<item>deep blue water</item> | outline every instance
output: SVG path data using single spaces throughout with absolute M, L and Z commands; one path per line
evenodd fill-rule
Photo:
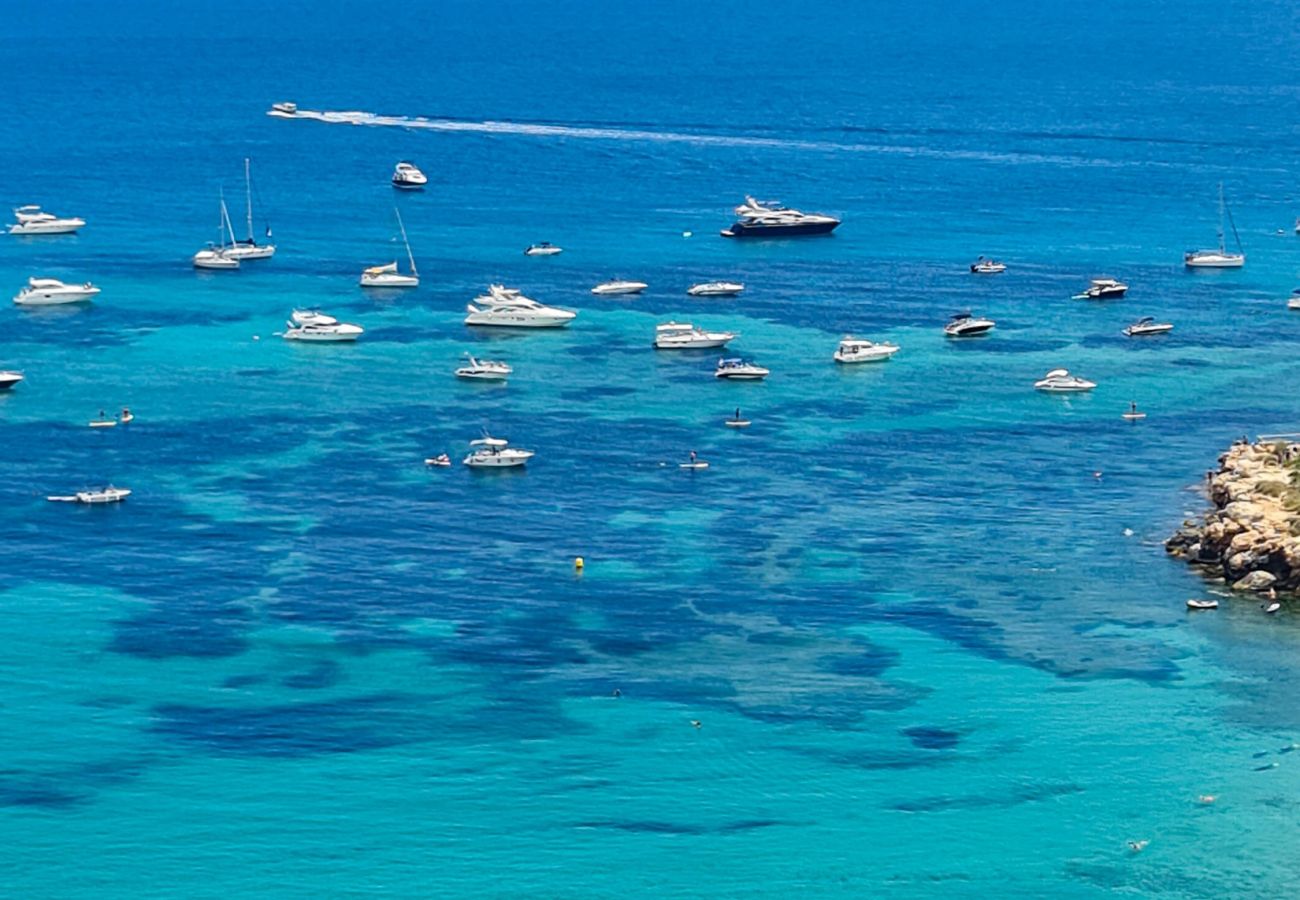
M 6 78 L 0 130 L 0 206 L 33 202 L 89 221 L 77 237 L 0 240 L 0 282 L 15 291 L 30 274 L 95 280 L 104 294 L 88 309 L 0 310 L 0 364 L 27 374 L 0 406 L 0 888 L 6 896 L 442 895 L 447 896 L 1285 896 L 1293 893 L 1300 729 L 1296 616 L 1264 617 L 1248 598 L 1190 617 L 1183 601 L 1208 589 L 1159 543 L 1203 502 L 1196 483 L 1237 435 L 1296 430 L 1297 316 L 1284 308 L 1300 267 L 1295 7 L 1283 3 L 899 4 L 494 3 L 81 3 L 18 0 L 0 16 L 0 50 L 41 70 Z M 187 258 L 213 234 L 218 189 L 241 211 L 244 156 L 280 251 L 235 273 L 196 274 Z M 485 336 L 461 325 L 464 304 L 492 280 L 580 312 L 566 332 Z M 737 244 L 715 236 L 746 192 L 845 217 L 828 239 Z M 716 383 L 712 356 L 652 352 L 653 324 L 671 317 L 742 332 L 733 349 L 773 368 L 764 384 Z M 525 473 L 424 469 L 424 456 L 461 452 L 485 425 L 538 452 Z M 424 280 L 417 292 L 370 296 L 354 285 L 359 268 L 395 257 L 393 203 L 400 206 Z M 294 306 L 318 306 L 368 329 L 356 346 L 293 346 L 273 336 Z M 1213 243 L 1222 181 L 1249 259 L 1243 271 L 1186 273 L 1181 251 Z M 900 343 L 889 364 L 837 370 L 830 353 L 846 332 Z M 517 371 L 507 386 L 458 383 L 450 373 L 467 350 L 507 358 Z M 117 509 L 45 503 L 44 496 L 112 480 L 136 492 Z M 999 320 L 990 337 L 956 345 L 938 331 L 947 314 L 966 306 Z M 1031 382 L 1061 364 L 1100 383 L 1089 396 L 1043 397 Z M 266 117 L 277 100 L 355 115 L 358 126 Z M 413 158 L 432 179 L 421 194 L 395 196 L 386 179 L 398 158 Z M 1103 305 L 1068 300 L 1101 273 L 1130 282 L 1128 298 Z M 588 287 L 617 274 L 651 283 L 637 299 L 595 299 Z M 722 276 L 747 282 L 738 299 L 690 300 L 687 285 Z M 1173 334 L 1139 343 L 1118 331 L 1144 313 L 1174 320 Z M 97 411 L 130 405 L 138 420 L 108 432 L 84 427 Z M 966 273 L 979 252 L 1012 265 L 996 279 Z M 567 248 L 558 258 L 525 259 L 522 247 L 546 238 Z M 693 448 L 713 466 L 695 474 L 676 468 Z M 755 422 L 746 432 L 721 427 L 737 405 Z M 1150 412 L 1137 426 L 1119 419 L 1131 399 Z

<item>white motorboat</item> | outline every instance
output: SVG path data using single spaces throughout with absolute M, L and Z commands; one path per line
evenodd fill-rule
M 597 285 L 590 290 L 592 294 L 603 296 L 613 295 L 638 294 L 647 288 L 649 284 L 639 281 L 614 279 Z
M 8 227 L 8 233 L 18 235 L 51 235 L 73 233 L 87 224 L 83 219 L 75 217 L 63 218 L 43 211 L 38 205 L 23 205 L 14 210 L 16 222 Z
M 373 266 L 365 269 L 360 278 L 360 285 L 364 287 L 379 288 L 400 288 L 415 287 L 419 285 L 419 275 L 400 213 L 394 206 L 394 211 L 408 258 L 410 274 L 399 273 L 396 261 L 385 265 Z
M 762 380 L 770 374 L 770 370 L 755 363 L 738 358 L 725 358 L 719 360 L 715 372 L 715 377 L 730 380 Z
M 687 292 L 689 296 L 735 296 L 744 291 L 744 284 L 738 282 L 716 281 L 714 282 L 700 283 L 692 285 Z
M 18 372 L 10 370 L 0 370 L 0 390 L 7 390 L 24 380 L 24 376 Z
M 963 312 L 953 315 L 944 327 L 944 333 L 950 337 L 964 337 L 982 335 L 993 329 L 996 323 L 990 319 L 975 316 L 968 312 Z
M 1288 299 L 1287 304 L 1288 309 L 1295 310 L 1300 310 L 1300 288 L 1298 288 L 1293 290 L 1290 298 Z
M 325 324 L 312 322 L 304 323 L 292 321 L 286 322 L 286 329 L 282 334 L 283 339 L 304 342 L 354 342 L 365 331 L 360 325 L 335 321 Z
M 709 331 L 698 328 L 690 323 L 679 323 L 672 321 L 656 325 L 654 346 L 658 349 L 715 349 L 724 347 L 739 335 L 736 333 L 725 331 Z
M 1218 248 L 1188 251 L 1184 255 L 1185 266 L 1191 268 L 1239 268 L 1244 266 L 1245 255 L 1242 251 L 1241 242 L 1230 213 L 1225 202 L 1223 184 L 1219 184 L 1219 213 Z M 1237 252 L 1228 252 L 1225 243 L 1224 221 L 1225 216 L 1232 229 Z
M 1193 610 L 1213 610 L 1218 608 L 1220 602 L 1216 599 L 1205 599 L 1193 598 L 1186 601 L 1187 608 Z
M 195 268 L 218 270 L 238 269 L 240 265 L 239 259 L 231 254 L 235 244 L 233 229 L 222 193 L 220 201 L 220 216 L 218 228 L 219 243 L 209 242 L 205 248 L 195 253 L 192 258 L 192 263 Z
M 296 103 L 292 102 L 279 102 L 273 103 L 268 115 L 277 117 L 290 118 L 294 117 L 298 110 Z
M 980 256 L 975 262 L 970 265 L 970 272 L 977 274 L 997 274 L 1006 271 L 1007 267 L 1005 263 Z
M 1074 295 L 1073 299 L 1090 299 L 1094 300 L 1105 299 L 1117 299 L 1123 297 L 1128 289 L 1127 284 L 1111 278 L 1097 278 L 1091 280 L 1088 288 L 1079 294 Z
M 851 336 L 846 336 L 839 344 L 832 357 L 836 362 L 845 364 L 873 362 L 888 360 L 900 349 L 898 345 L 886 342 L 876 343 L 869 340 L 856 339 Z
M 470 325 L 527 328 L 554 328 L 567 326 L 576 316 L 576 312 L 566 309 L 547 306 L 522 294 L 519 290 L 491 284 L 487 294 L 476 297 L 473 302 L 467 305 L 467 315 L 463 323 Z
M 1035 389 L 1047 392 L 1061 393 L 1090 391 L 1096 387 L 1095 383 L 1074 375 L 1064 368 L 1050 370 L 1042 379 L 1034 383 Z
M 1146 336 L 1165 333 L 1173 330 L 1173 323 L 1157 322 L 1154 317 L 1144 316 L 1123 329 L 1122 333 L 1126 336 L 1132 337 L 1137 336 Z
M 109 486 L 104 488 L 84 490 L 71 495 L 53 496 L 48 496 L 46 500 L 54 502 L 75 502 L 85 504 L 104 504 L 120 502 L 132 493 L 131 489 L 126 489 Z
M 337 319 L 318 310 L 309 310 L 295 309 L 291 314 L 291 319 L 294 325 L 309 325 L 326 326 L 338 324 Z
M 467 364 L 455 370 L 455 375 L 460 378 L 470 379 L 504 381 L 512 374 L 513 370 L 511 366 L 503 361 L 495 360 L 478 359 L 471 355 L 467 354 L 468 360 Z
M 391 181 L 395 188 L 406 190 L 420 190 L 427 184 L 428 179 L 421 170 L 409 161 L 400 161 L 396 165 Z
M 539 242 L 541 243 L 530 245 L 523 253 L 528 256 L 550 256 L 559 254 L 563 252 L 562 248 L 547 242 Z
M 253 235 L 253 215 L 251 185 L 251 161 L 246 157 L 245 162 L 246 192 L 246 214 L 247 234 L 246 238 L 232 241 L 232 245 L 224 249 L 228 258 L 242 260 L 271 258 L 274 254 L 277 247 L 270 243 L 258 244 Z M 265 228 L 265 234 L 268 240 L 271 236 L 271 230 L 268 224 Z
M 463 460 L 464 465 L 477 468 L 502 468 L 522 466 L 535 455 L 534 451 L 508 447 L 508 441 L 485 434 L 484 437 L 469 442 L 472 450 Z
M 87 302 L 100 293 L 101 289 L 89 282 L 79 285 L 68 285 L 58 279 L 30 277 L 27 285 L 12 299 L 15 304 L 29 306 L 57 305 L 74 303 Z
M 448 454 L 444 453 L 435 457 L 427 458 L 424 461 L 427 466 L 438 467 L 447 467 L 451 466 L 451 459 Z

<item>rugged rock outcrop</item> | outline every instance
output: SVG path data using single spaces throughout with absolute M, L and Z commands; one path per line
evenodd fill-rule
M 1264 591 L 1270 588 L 1290 592 L 1300 589 L 1300 444 L 1283 442 L 1257 443 L 1238 442 L 1220 457 L 1218 471 L 1206 473 L 1206 490 L 1214 506 L 1199 524 L 1189 520 L 1166 542 L 1166 550 L 1210 571 L 1206 573 L 1220 576 L 1237 591 Z

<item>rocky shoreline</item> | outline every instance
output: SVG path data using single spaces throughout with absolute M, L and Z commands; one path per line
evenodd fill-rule
M 1204 569 L 1207 575 L 1222 578 L 1233 590 L 1294 592 L 1300 589 L 1300 444 L 1280 440 L 1251 443 L 1240 440 L 1219 458 L 1219 470 L 1206 472 L 1206 491 L 1214 506 L 1199 523 L 1189 520 L 1165 543 L 1168 552 Z

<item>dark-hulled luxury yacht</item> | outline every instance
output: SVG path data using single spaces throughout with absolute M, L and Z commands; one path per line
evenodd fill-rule
M 773 201 L 759 201 L 747 196 L 745 203 L 735 208 L 738 219 L 731 227 L 720 232 L 723 237 L 781 237 L 828 234 L 841 224 L 839 219 L 828 215 L 816 213 L 805 213 L 799 210 L 786 208 Z

